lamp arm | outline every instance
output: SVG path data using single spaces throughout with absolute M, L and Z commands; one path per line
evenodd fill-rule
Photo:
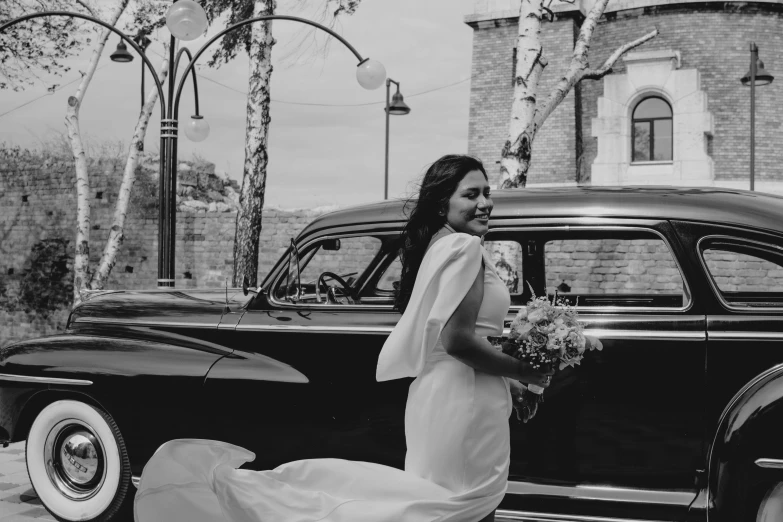
M 8 28 L 21 22 L 36 18 L 48 16 L 62 16 L 83 19 L 100 25 L 118 35 L 122 40 L 128 44 L 139 54 L 149 70 L 155 82 L 159 97 L 161 108 L 161 119 L 164 119 L 166 114 L 165 101 L 162 85 L 158 76 L 154 68 L 141 47 L 125 34 L 113 26 L 97 18 L 79 13 L 64 11 L 45 11 L 24 15 L 4 23 L 0 27 L 0 34 Z
M 359 65 L 366 61 L 346 39 L 332 30 L 320 24 L 304 18 L 284 15 L 266 15 L 241 21 L 221 31 L 208 41 L 199 49 L 191 60 L 178 84 L 176 94 L 173 101 L 173 119 L 178 119 L 178 114 L 179 102 L 185 79 L 187 75 L 194 66 L 195 62 L 213 43 L 229 32 L 259 21 L 285 20 L 298 22 L 313 26 L 329 34 L 338 40 L 343 44 L 355 55 L 359 62 Z
M 193 84 L 195 107 L 195 115 L 199 115 L 199 101 L 197 83 L 197 77 L 196 73 L 195 68 L 187 68 L 186 74 L 189 70 L 193 80 Z M 175 60 L 174 71 L 178 71 L 179 62 L 183 54 L 187 55 L 190 62 L 194 61 L 193 60 L 193 56 L 190 50 L 186 47 L 182 47 L 178 52 Z M 183 74 L 183 82 L 185 76 Z

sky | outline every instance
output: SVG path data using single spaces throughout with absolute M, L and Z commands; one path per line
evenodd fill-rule
M 296 53 L 296 42 L 309 41 L 306 25 L 277 20 L 273 27 L 274 37 L 271 114 L 268 174 L 265 207 L 306 208 L 355 205 L 384 199 L 385 85 L 370 92 L 356 82 L 356 57 L 334 39 L 324 57 L 312 52 Z M 473 30 L 463 22 L 465 15 L 473 12 L 474 0 L 364 0 L 354 15 L 341 17 L 335 29 L 363 55 L 383 62 L 389 77 L 401 83 L 401 92 L 412 111 L 406 116 L 390 116 L 389 197 L 404 197 L 414 193 L 426 166 L 445 153 L 467 153 L 469 98 Z M 200 112 L 210 124 L 210 135 L 205 141 L 194 144 L 181 135 L 178 158 L 192 159 L 194 153 L 215 164 L 217 171 L 241 182 L 244 146 L 248 59 L 243 55 L 216 70 L 205 66 L 209 51 L 198 62 Z M 140 102 L 140 59 L 127 64 L 111 62 L 108 58 L 119 40 L 112 36 L 82 105 L 80 125 L 90 143 L 130 141 Z M 43 82 L 19 92 L 0 91 L 0 141 L 33 149 L 65 131 L 64 120 L 67 98 L 74 93 L 79 82 L 63 85 L 80 77 L 76 69 L 87 67 L 86 53 L 64 77 L 45 77 Z M 145 142 L 146 151 L 157 151 L 159 141 L 159 110 L 156 106 Z M 298 8 L 280 0 L 277 12 L 314 19 L 319 13 L 311 7 Z M 193 100 L 189 81 L 180 105 L 180 121 L 192 114 Z M 163 48 L 156 40 L 146 52 L 154 64 L 159 65 Z M 204 37 L 185 43 L 194 53 L 216 29 Z M 162 28 L 157 38 L 168 38 L 168 31 Z M 49 94 L 52 84 L 64 86 Z M 319 0 L 311 0 L 309 6 L 323 5 Z

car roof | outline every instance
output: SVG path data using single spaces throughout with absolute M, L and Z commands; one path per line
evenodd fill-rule
M 728 224 L 779 232 L 783 230 L 783 197 L 760 192 L 714 187 L 624 186 L 583 186 L 575 187 L 505 189 L 493 192 L 492 220 L 496 225 L 498 220 L 507 219 L 559 217 L 569 218 L 588 217 L 604 217 L 695 221 Z M 321 229 L 371 224 L 390 224 L 407 220 L 404 210 L 413 200 L 390 200 L 345 208 L 322 215 L 305 227 L 299 237 L 303 238 Z

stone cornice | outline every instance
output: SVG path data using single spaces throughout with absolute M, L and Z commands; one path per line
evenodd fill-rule
M 484 13 L 476 13 L 465 15 L 464 22 L 474 28 L 498 27 L 517 23 L 519 13 L 519 9 L 505 9 Z M 552 11 L 559 17 L 574 16 L 581 15 L 581 11 L 577 5 L 562 2 L 558 2 L 551 6 Z
M 780 0 L 755 0 L 751 2 L 743 1 L 703 0 L 611 0 L 607 6 L 604 14 L 649 7 L 697 4 L 736 4 L 740 6 L 746 6 L 750 4 L 783 4 Z M 484 12 L 475 12 L 464 16 L 464 22 L 474 28 L 481 28 L 508 25 L 518 20 L 518 9 L 496 9 Z M 577 0 L 573 5 L 562 1 L 554 2 L 550 9 L 559 16 L 580 14 L 585 16 L 594 3 L 594 0 Z M 478 10 L 480 1 L 476 3 Z

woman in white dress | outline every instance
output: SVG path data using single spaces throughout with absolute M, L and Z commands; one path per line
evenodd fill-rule
M 398 522 L 490 522 L 506 491 L 510 451 L 508 419 L 512 411 L 512 394 L 518 395 L 523 387 L 518 381 L 548 386 L 551 372 L 542 373 L 493 348 L 485 337 L 500 335 L 510 302 L 509 295 L 482 246 L 492 208 L 487 177 L 481 162 L 468 156 L 448 155 L 437 160 L 426 172 L 417 201 L 403 234 L 402 271 L 397 306 L 404 314 L 382 348 L 375 377 L 380 381 L 413 376 L 405 413 L 406 458 L 405 471 L 377 464 L 334 459 L 315 459 L 291 462 L 268 472 L 236 469 L 255 456 L 243 448 L 216 441 L 180 439 L 162 445 L 145 467 L 134 504 L 136 522 Z

